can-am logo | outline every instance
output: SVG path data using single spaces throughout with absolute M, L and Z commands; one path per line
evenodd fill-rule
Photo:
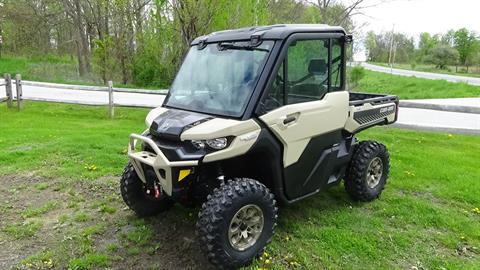
M 394 106 L 390 106 L 390 107 L 381 108 L 379 112 L 382 113 L 384 113 L 394 111 Z

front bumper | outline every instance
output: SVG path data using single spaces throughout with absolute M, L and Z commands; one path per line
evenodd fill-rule
M 198 165 L 198 160 L 180 161 L 170 161 L 162 152 L 153 140 L 144 136 L 136 134 L 131 134 L 128 149 L 128 155 L 135 170 L 142 182 L 146 183 L 146 179 L 144 169 L 142 163 L 151 167 L 152 167 L 165 193 L 170 196 L 172 195 L 173 177 L 173 170 L 183 167 L 194 167 Z M 149 146 L 154 152 L 142 151 L 137 151 L 136 146 L 138 141 L 141 141 Z

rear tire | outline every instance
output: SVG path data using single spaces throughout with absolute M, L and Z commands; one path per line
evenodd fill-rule
M 276 200 L 267 187 L 259 182 L 251 179 L 242 178 L 232 180 L 216 189 L 208 196 L 207 200 L 202 206 L 197 224 L 197 235 L 203 252 L 212 264 L 221 269 L 233 269 L 247 265 L 256 257 L 260 256 L 266 245 L 270 243 L 276 226 L 277 214 Z
M 359 143 L 354 151 L 352 159 L 349 166 L 345 180 L 345 188 L 347 192 L 354 200 L 367 202 L 378 198 L 382 192 L 387 182 L 389 171 L 389 154 L 385 145 L 379 143 L 374 141 L 363 141 Z
M 157 200 L 153 200 L 147 196 L 146 192 L 145 194 L 144 184 L 140 179 L 137 174 L 132 164 L 129 162 L 125 168 L 120 181 L 120 186 L 122 198 L 129 208 L 135 212 L 137 216 L 142 217 L 152 216 L 169 209 L 173 206 L 174 202 L 163 193 L 161 198 Z

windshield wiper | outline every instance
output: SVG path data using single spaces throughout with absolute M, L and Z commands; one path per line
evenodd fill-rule
M 228 49 L 235 50 L 239 50 L 258 51 L 269 52 L 269 50 L 264 48 L 262 48 L 256 47 L 259 45 L 254 46 L 250 45 L 237 45 L 233 43 L 219 43 L 218 46 L 219 50 L 230 50 Z

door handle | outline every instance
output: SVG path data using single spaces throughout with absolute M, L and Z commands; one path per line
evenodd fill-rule
M 293 124 L 298 120 L 300 113 L 298 112 L 296 113 L 292 113 L 287 115 L 280 118 L 281 121 L 280 124 L 283 128 L 287 128 L 287 127 L 292 125 Z
M 286 125 L 287 125 L 296 121 L 297 117 L 296 119 L 296 116 L 288 116 L 283 120 L 283 124 Z

